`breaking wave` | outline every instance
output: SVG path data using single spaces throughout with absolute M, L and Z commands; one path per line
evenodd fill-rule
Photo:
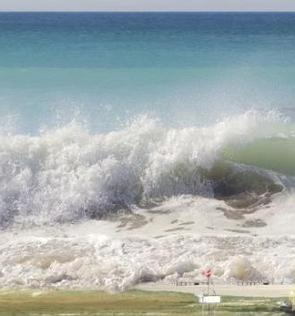
M 131 210 L 133 206 L 147 206 L 155 201 L 178 195 L 192 195 L 229 200 L 237 196 L 269 195 L 282 191 L 286 183 L 281 173 L 295 174 L 293 137 L 291 125 L 277 112 L 266 112 L 249 111 L 241 115 L 224 119 L 210 127 L 192 127 L 177 129 L 163 127 L 158 121 L 145 116 L 138 118 L 122 129 L 105 134 L 93 134 L 80 124 L 72 123 L 65 127 L 46 131 L 37 136 L 1 134 L 0 139 L 0 226 L 4 228 L 13 224 L 28 225 L 42 225 L 52 223 L 65 223 L 90 218 L 101 218 L 117 212 Z M 287 155 L 273 154 L 276 150 L 285 151 Z
M 240 115 L 224 119 L 211 126 L 176 129 L 163 127 L 160 122 L 148 117 L 140 117 L 120 130 L 104 134 L 92 134 L 82 125 L 74 123 L 62 128 L 48 130 L 36 136 L 10 134 L 2 132 L 0 139 L 0 225 L 2 230 L 0 248 L 0 283 L 2 287 L 105 289 L 119 292 L 142 282 L 163 280 L 169 282 L 181 277 L 200 278 L 200 273 L 205 266 L 213 266 L 216 279 L 221 282 L 243 281 L 247 280 L 292 283 L 295 279 L 294 268 L 294 240 L 291 226 L 287 230 L 286 223 L 293 222 L 294 188 L 294 136 L 291 123 L 275 112 L 250 111 Z M 94 222 L 90 219 L 108 219 Z

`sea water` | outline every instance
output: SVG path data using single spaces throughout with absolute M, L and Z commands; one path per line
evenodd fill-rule
M 295 13 L 215 13 L 0 13 L 0 219 L 2 237 L 0 259 L 0 281 L 2 286 L 92 288 L 122 290 L 141 282 L 181 277 L 185 273 L 199 277 L 204 266 L 216 266 L 216 277 L 223 282 L 235 280 L 271 280 L 277 283 L 292 283 L 295 279 L 295 263 L 293 224 L 295 219 L 294 204 L 295 145 L 294 140 L 295 58 Z
M 93 130 L 100 132 L 117 129 L 128 120 L 144 113 L 149 113 L 164 122 L 165 126 L 176 127 L 201 126 L 235 113 L 241 113 L 250 108 L 263 109 L 279 109 L 292 115 L 294 91 L 295 17 L 294 13 L 0 13 L 0 32 L 0 109 L 2 117 L 13 117 L 20 133 L 37 133 L 41 128 L 65 123 L 77 115 L 86 120 Z

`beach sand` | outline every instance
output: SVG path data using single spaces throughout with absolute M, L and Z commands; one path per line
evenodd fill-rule
M 216 285 L 215 290 L 218 295 L 225 296 L 249 297 L 258 298 L 264 297 L 273 298 L 284 297 L 288 297 L 291 291 L 295 289 L 295 286 L 289 285 L 258 285 L 248 286 L 228 285 Z M 145 283 L 137 286 L 136 285 L 136 289 L 140 289 L 146 291 L 172 291 L 184 293 L 189 293 L 197 295 L 201 294 L 205 291 L 206 287 L 205 285 L 193 286 L 176 286 L 168 284 L 158 283 Z

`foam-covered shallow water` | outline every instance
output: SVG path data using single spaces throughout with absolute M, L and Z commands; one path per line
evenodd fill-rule
M 294 262 L 295 258 L 293 237 L 275 237 L 215 236 L 201 236 L 189 234 L 178 234 L 156 239 L 136 236 L 121 238 L 112 238 L 98 234 L 81 237 L 31 238 L 20 237 L 1 246 L 0 260 L 2 269 L 1 280 L 2 287 L 62 288 L 101 289 L 116 291 L 124 290 L 142 282 L 165 280 L 173 281 L 180 277 L 184 277 L 202 280 L 201 273 L 205 267 L 214 266 L 215 282 L 225 282 L 248 281 L 257 282 L 266 281 L 278 283 L 293 283 L 295 279 Z

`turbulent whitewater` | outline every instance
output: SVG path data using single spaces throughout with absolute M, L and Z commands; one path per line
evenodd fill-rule
M 44 131 L 37 136 L 18 135 L 2 133 L 0 145 L 0 209 L 2 236 L 0 259 L 1 272 L 0 281 L 4 287 L 41 287 L 100 288 L 112 290 L 122 290 L 141 282 L 173 279 L 184 276 L 199 277 L 204 266 L 213 266 L 217 278 L 222 282 L 244 280 L 268 280 L 274 282 L 293 282 L 295 278 L 293 266 L 295 259 L 293 230 L 289 223 L 294 220 L 293 203 L 294 178 L 291 173 L 286 173 L 281 160 L 273 161 L 275 157 L 271 157 L 274 168 L 269 170 L 269 152 L 253 154 L 253 147 L 258 142 L 267 144 L 271 142 L 280 149 L 285 142 L 293 142 L 292 124 L 277 112 L 258 112 L 253 110 L 240 115 L 227 118 L 211 126 L 176 129 L 166 128 L 158 121 L 145 116 L 136 119 L 120 130 L 104 134 L 92 134 L 84 126 L 74 122 L 66 127 Z
M 279 125 L 283 123 L 278 114 L 270 112 L 265 114 L 251 111 L 242 115 L 224 120 L 210 127 L 174 129 L 164 128 L 154 120 L 144 117 L 137 119 L 124 129 L 106 134 L 91 134 L 84 128 L 76 124 L 54 130 L 50 130 L 36 137 L 20 135 L 2 135 L 0 145 L 0 179 L 1 183 L 0 204 L 0 222 L 2 228 L 15 224 L 27 225 L 58 223 L 65 223 L 90 218 L 102 218 L 119 211 L 131 210 L 136 206 L 150 205 L 155 200 L 163 200 L 173 196 L 187 195 L 224 198 L 245 193 L 261 194 L 269 191 L 281 191 L 283 178 L 278 174 L 245 166 L 228 162 L 226 158 L 227 148 L 240 148 L 259 139 L 277 137 Z M 237 181 L 244 182 L 238 185 Z

